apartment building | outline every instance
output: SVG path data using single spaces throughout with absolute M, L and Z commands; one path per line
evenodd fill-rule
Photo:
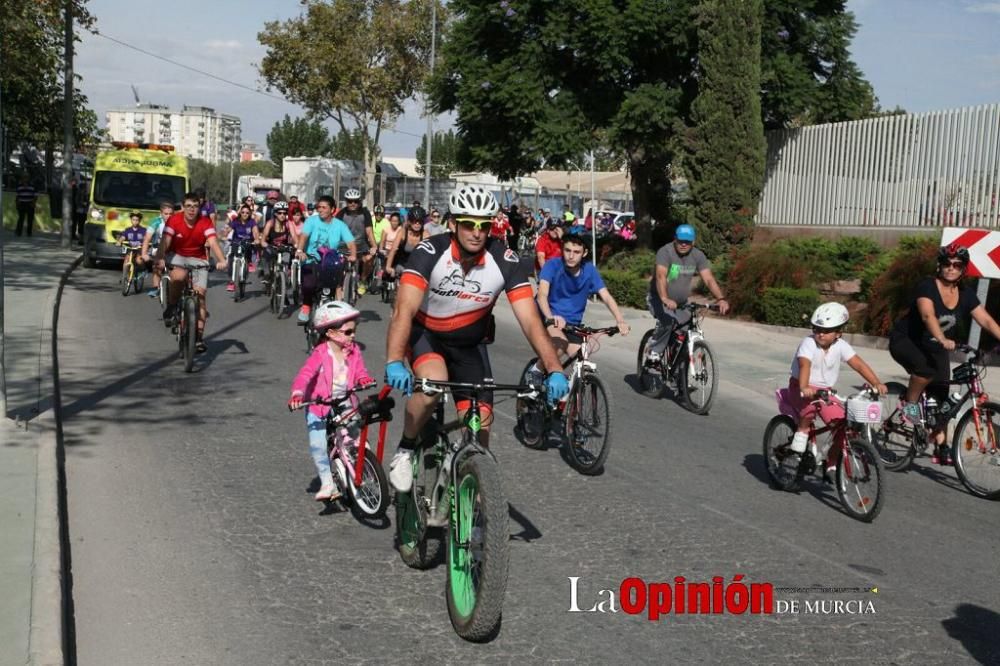
M 162 105 L 152 104 L 140 104 L 135 106 L 110 109 L 106 115 L 106 126 L 112 140 L 172 144 L 180 155 L 201 159 L 214 163 L 222 163 L 237 159 L 242 142 L 241 131 L 241 121 L 239 117 L 217 112 L 213 108 L 198 106 L 184 106 L 178 111 Z

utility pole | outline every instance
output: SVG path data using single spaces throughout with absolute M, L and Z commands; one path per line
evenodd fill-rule
M 4 313 L 5 270 L 4 265 L 4 239 L 5 233 L 2 222 L 2 213 L 0 213 L 0 418 L 6 419 L 7 411 L 7 393 L 5 377 L 5 367 L 4 358 L 5 354 Z M 5 136 L 2 114 L 2 104 L 0 104 L 0 212 L 2 209 L 3 175 L 6 167 Z M 0 72 L 3 72 L 3 63 L 0 59 Z
M 597 264 L 597 253 L 596 244 L 597 224 L 596 213 L 597 205 L 595 200 L 596 196 L 595 187 L 595 157 L 593 149 L 590 152 L 591 184 L 591 205 L 590 209 L 592 232 L 592 260 L 596 268 Z
M 64 133 L 63 156 L 62 193 L 62 223 L 61 244 L 62 248 L 69 248 L 71 244 L 73 217 L 73 207 L 71 183 L 73 172 L 74 150 L 73 122 L 74 118 L 73 87 L 73 27 L 72 0 L 65 0 L 65 31 L 64 56 L 65 60 L 64 79 Z
M 432 150 L 433 128 L 433 117 L 430 111 L 429 96 L 425 90 L 425 111 L 427 118 L 424 189 L 424 199 L 423 203 L 427 211 L 431 206 L 430 196 L 431 180 Z M 429 68 L 431 77 L 434 71 L 435 52 L 436 40 L 436 10 L 437 0 L 432 0 L 431 27 L 431 44 Z

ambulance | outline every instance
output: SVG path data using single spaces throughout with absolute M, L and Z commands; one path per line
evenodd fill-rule
M 121 253 L 116 244 L 119 233 L 130 225 L 130 213 L 137 210 L 142 213 L 144 226 L 159 213 L 160 204 L 165 201 L 173 202 L 177 210 L 189 186 L 187 159 L 175 153 L 174 146 L 163 144 L 112 142 L 113 150 L 100 152 L 95 159 L 87 221 L 84 234 L 84 265 L 93 267 L 100 261 L 121 261 Z

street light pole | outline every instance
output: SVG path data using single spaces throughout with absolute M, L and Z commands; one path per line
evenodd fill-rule
M 64 129 L 62 189 L 62 225 L 61 246 L 65 248 L 70 247 L 72 234 L 73 214 L 71 183 L 73 172 L 73 150 L 74 146 L 73 123 L 73 29 L 72 0 L 65 0 L 65 17 L 64 56 L 65 60 L 64 79 Z
M 433 124 L 433 117 L 430 111 L 429 96 L 425 89 L 425 113 L 427 117 L 426 143 L 425 158 L 424 195 L 424 205 L 428 211 L 431 205 L 430 197 L 432 154 Z M 433 75 L 434 69 L 436 38 L 436 10 L 437 0 L 432 0 L 431 25 L 431 43 L 429 69 L 430 75 Z
M 591 180 L 591 207 L 590 211 L 592 232 L 592 257 L 595 268 L 597 264 L 596 235 L 597 227 L 595 193 L 595 161 L 594 152 L 592 149 L 589 156 L 590 158 Z

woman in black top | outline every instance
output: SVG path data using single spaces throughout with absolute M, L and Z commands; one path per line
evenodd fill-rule
M 930 391 L 938 401 L 946 399 L 950 374 L 949 351 L 954 350 L 958 341 L 968 339 L 970 320 L 974 321 L 1000 341 L 1000 327 L 984 308 L 973 289 L 961 287 L 960 283 L 969 263 L 969 253 L 966 248 L 953 243 L 939 249 L 937 276 L 923 280 L 917 285 L 914 301 L 907 315 L 895 323 L 890 335 L 889 350 L 892 358 L 905 368 L 910 376 L 906 394 L 901 404 L 904 418 L 912 423 L 920 420 L 920 409 L 917 403 L 922 392 L 930 386 Z M 932 433 L 937 446 L 932 461 L 936 463 L 951 464 L 950 453 L 944 444 L 945 432 L 939 428 Z

